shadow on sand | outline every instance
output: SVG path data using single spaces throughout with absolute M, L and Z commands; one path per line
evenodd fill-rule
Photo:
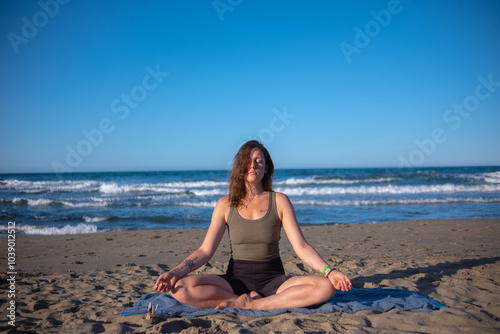
M 386 274 L 376 274 L 369 276 L 361 276 L 352 279 L 353 286 L 362 288 L 364 283 L 372 283 L 378 285 L 384 280 L 391 279 L 403 279 L 418 274 L 423 274 L 425 275 L 416 281 L 418 292 L 424 294 L 428 294 L 435 291 L 436 283 L 440 281 L 445 277 L 450 277 L 455 274 L 460 270 L 469 269 L 483 265 L 495 263 L 500 261 L 500 257 L 493 257 L 491 258 L 466 259 L 456 262 L 444 262 L 436 265 L 425 267 L 410 268 L 402 270 L 396 270 Z

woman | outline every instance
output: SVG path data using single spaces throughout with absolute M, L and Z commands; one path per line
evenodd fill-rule
M 286 195 L 272 192 L 272 178 L 274 171 L 274 166 L 266 147 L 253 139 L 242 146 L 235 157 L 230 179 L 229 194 L 218 201 L 214 209 L 210 226 L 201 247 L 190 255 L 180 264 L 157 279 L 154 289 L 160 292 L 169 292 L 178 301 L 201 308 L 233 308 L 267 310 L 284 308 L 307 307 L 323 303 L 332 297 L 336 290 L 348 291 L 352 289 L 351 281 L 346 275 L 329 266 L 313 248 L 307 243 L 298 224 L 293 207 Z M 296 254 L 307 264 L 323 275 L 286 277 L 279 255 L 278 242 L 282 225 Z M 187 275 L 210 261 L 224 234 L 227 225 L 230 239 L 232 254 L 226 275 Z

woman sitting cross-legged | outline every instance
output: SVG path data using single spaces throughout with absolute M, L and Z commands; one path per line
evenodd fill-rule
M 218 201 L 213 212 L 211 223 L 202 245 L 175 268 L 159 276 L 154 287 L 158 292 L 170 292 L 175 299 L 183 303 L 202 308 L 235 308 L 265 310 L 285 308 L 308 307 L 323 303 L 332 297 L 336 290 L 348 291 L 352 289 L 351 281 L 346 275 L 329 266 L 322 258 L 306 241 L 298 223 L 292 204 L 285 194 L 272 192 L 272 178 L 274 171 L 274 165 L 266 148 L 257 141 L 249 141 L 242 146 L 235 157 L 230 177 L 229 194 Z M 298 276 L 289 276 L 285 275 L 278 248 L 282 225 L 297 256 L 322 275 Z M 227 225 L 232 253 L 225 275 L 187 275 L 209 261 L 215 252 L 224 234 Z

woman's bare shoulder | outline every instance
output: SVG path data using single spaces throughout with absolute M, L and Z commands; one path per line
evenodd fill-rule
M 222 197 L 218 200 L 217 204 L 225 205 L 229 205 L 230 201 L 229 203 L 229 195 L 227 195 Z
M 218 200 L 213 210 L 212 217 L 212 224 L 214 221 L 221 222 L 227 222 L 230 210 L 230 203 L 227 195 Z
M 283 211 L 288 211 L 292 209 L 293 211 L 293 207 L 291 202 L 289 198 L 285 194 L 276 192 L 275 194 L 276 200 L 276 206 L 281 217 L 282 210 Z
M 226 196 L 222 197 L 217 201 L 216 208 L 218 208 L 224 210 L 228 209 L 230 208 L 230 204 L 229 197 L 227 194 Z
M 289 198 L 288 197 L 288 196 L 283 193 L 277 192 L 275 192 L 276 200 L 276 201 L 283 202 L 290 202 Z

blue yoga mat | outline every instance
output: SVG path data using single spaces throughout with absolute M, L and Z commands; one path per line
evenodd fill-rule
M 386 312 L 394 308 L 409 311 L 422 311 L 426 312 L 448 307 L 414 292 L 410 292 L 398 289 L 388 289 L 374 288 L 372 289 L 354 289 L 348 292 L 344 292 L 338 291 L 335 296 L 322 305 L 316 308 L 287 308 L 266 311 L 235 309 L 230 308 L 221 310 L 199 308 L 187 305 L 179 302 L 169 295 L 160 293 L 150 293 L 145 295 L 139 299 L 130 307 L 124 309 L 121 313 L 122 316 L 142 314 L 147 313 L 149 303 L 155 308 L 159 305 L 154 313 L 167 316 L 178 316 L 191 317 L 230 313 L 241 315 L 258 317 L 276 315 L 288 312 L 296 312 L 308 314 L 315 313 L 322 313 L 343 312 L 354 313 L 363 310 L 372 310 L 382 312 Z

